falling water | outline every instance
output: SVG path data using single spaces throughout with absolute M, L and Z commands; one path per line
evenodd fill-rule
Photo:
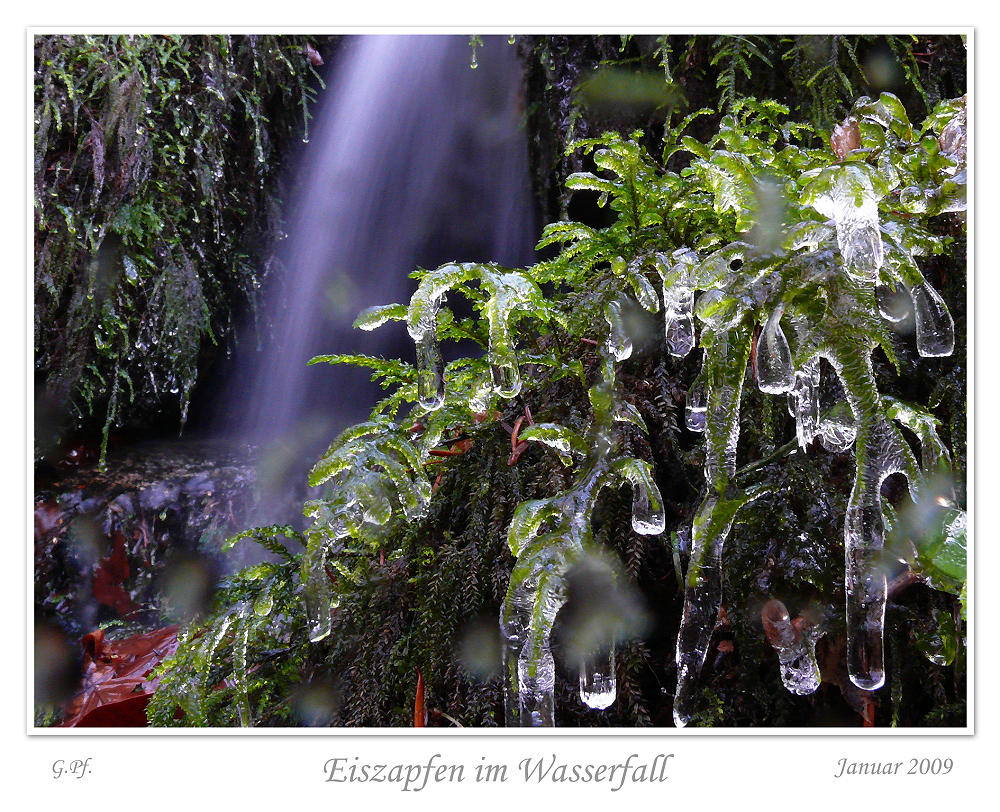
M 369 36 L 346 39 L 323 96 L 310 144 L 305 145 L 280 266 L 265 296 L 266 337 L 258 348 L 252 338 L 244 340 L 229 386 L 223 421 L 265 449 L 261 474 L 264 481 L 299 482 L 321 446 L 344 426 L 364 419 L 380 393 L 364 370 L 306 364 L 315 354 L 356 353 L 413 360 L 413 345 L 398 324 L 372 334 L 350 329 L 353 319 L 365 306 L 408 301 L 416 285 L 407 275 L 418 266 L 432 268 L 448 260 L 466 259 L 518 266 L 532 262 L 533 222 L 525 139 L 519 125 L 520 68 L 514 50 L 501 38 L 487 37 L 479 49 L 477 70 L 471 70 L 468 38 L 442 36 Z

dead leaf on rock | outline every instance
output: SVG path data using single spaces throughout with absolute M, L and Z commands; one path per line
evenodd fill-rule
M 93 594 L 97 601 L 114 609 L 120 616 L 125 617 L 138 608 L 124 588 L 123 583 L 129 576 L 130 572 L 125 545 L 125 540 L 120 531 L 115 531 L 113 538 L 111 555 L 99 562 L 94 574 L 92 586 Z
M 139 727 L 147 725 L 146 706 L 159 681 L 150 677 L 151 672 L 176 651 L 178 626 L 170 626 L 152 632 L 117 641 L 106 641 L 103 629 L 86 634 L 81 642 L 84 652 L 84 674 L 81 689 L 67 705 L 64 727 Z

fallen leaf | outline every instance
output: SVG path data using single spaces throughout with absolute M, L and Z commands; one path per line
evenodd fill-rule
M 81 689 L 67 705 L 63 727 L 139 727 L 147 725 L 146 706 L 159 681 L 148 676 L 160 663 L 176 651 L 178 626 L 169 626 L 148 633 L 117 641 L 106 641 L 103 629 L 86 634 L 81 641 L 84 652 L 84 672 Z
M 112 553 L 98 563 L 93 577 L 92 592 L 97 601 L 114 609 L 120 616 L 124 617 L 139 608 L 133 601 L 122 585 L 130 574 L 124 538 L 120 531 L 116 531 L 113 537 Z

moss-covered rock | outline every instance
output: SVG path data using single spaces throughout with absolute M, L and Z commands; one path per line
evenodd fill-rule
M 308 131 L 309 110 L 319 79 L 312 64 L 322 60 L 309 38 L 265 36 L 38 35 L 34 43 L 35 352 L 36 458 L 58 457 L 69 436 L 103 436 L 101 458 L 112 428 L 159 430 L 184 424 L 194 387 L 214 356 L 233 341 L 233 319 L 254 306 L 263 280 L 273 271 L 273 248 L 281 236 L 281 177 L 284 160 Z M 317 44 L 328 52 L 331 44 L 323 38 Z

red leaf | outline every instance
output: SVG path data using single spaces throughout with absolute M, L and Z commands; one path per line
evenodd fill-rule
M 81 690 L 67 705 L 64 727 L 138 727 L 147 725 L 145 711 L 150 697 L 158 685 L 158 679 L 147 677 L 166 658 L 176 652 L 178 626 L 170 626 L 149 633 L 118 641 L 105 641 L 103 629 L 92 632 L 82 638 L 85 667 Z
M 424 685 L 422 675 L 418 668 L 418 676 L 414 709 L 414 727 L 426 727 L 426 713 L 424 703 Z
M 838 159 L 843 160 L 854 150 L 860 148 L 861 142 L 859 123 L 856 119 L 849 117 L 839 124 L 835 126 L 831 135 L 831 146 Z
M 94 573 L 92 588 L 93 594 L 97 601 L 114 609 L 123 618 L 140 607 L 132 601 L 122 584 L 129 576 L 130 572 L 125 547 L 125 540 L 120 531 L 115 531 L 111 555 L 99 562 Z

